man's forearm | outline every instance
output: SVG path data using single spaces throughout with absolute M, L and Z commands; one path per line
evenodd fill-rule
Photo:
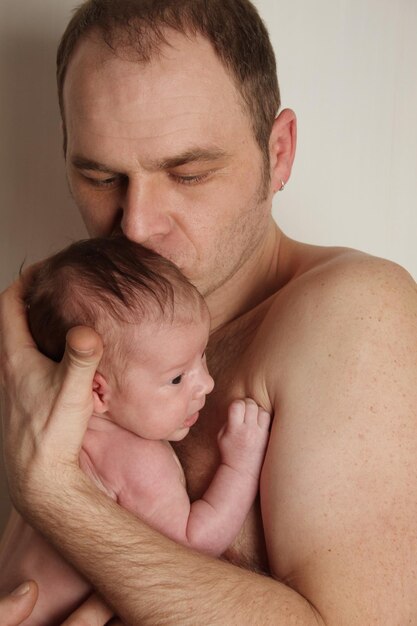
M 301 596 L 286 586 L 271 579 L 191 551 L 162 536 L 100 493 L 86 479 L 77 477 L 77 483 L 58 495 L 50 491 L 36 507 L 36 513 L 31 516 L 31 522 L 40 528 L 64 555 L 87 577 L 126 624 L 154 625 L 159 624 L 189 626 L 224 624 L 271 624 L 275 626 L 293 624 L 316 625 L 321 622 L 311 605 Z

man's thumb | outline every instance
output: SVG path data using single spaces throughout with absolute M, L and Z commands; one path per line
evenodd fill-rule
M 82 405 L 87 397 L 91 397 L 93 377 L 100 361 L 103 349 L 102 342 L 99 336 L 93 329 L 87 327 L 80 326 L 72 328 L 68 331 L 66 339 L 67 343 L 66 350 L 61 366 L 63 390 L 66 398 L 69 404 L 80 402 Z
M 69 330 L 66 337 L 67 345 L 66 353 L 68 362 L 67 366 L 84 369 L 96 368 L 102 356 L 102 342 L 98 334 L 91 328 L 83 326 L 77 326 Z

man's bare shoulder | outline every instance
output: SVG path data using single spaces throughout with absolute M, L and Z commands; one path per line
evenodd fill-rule
M 345 335 L 372 331 L 382 333 L 389 331 L 402 332 L 415 329 L 417 310 L 417 285 L 406 270 L 393 262 L 348 249 L 336 249 L 327 253 L 313 255 L 311 261 L 307 261 L 302 268 L 274 297 L 256 338 L 259 343 L 268 368 L 268 360 L 279 355 L 280 363 L 298 355 L 299 350 L 308 348 L 311 341 L 311 349 L 317 348 L 317 340 L 324 347 L 325 337 L 332 339 L 334 332 L 341 341 Z M 389 323 L 394 324 L 395 328 L 390 328 Z
M 272 570 L 312 602 L 329 623 L 341 623 L 337 616 L 346 615 L 343 624 L 370 623 L 392 624 L 417 623 L 417 607 L 414 590 L 417 555 L 417 463 L 417 293 L 414 281 L 402 268 L 390 262 L 347 251 L 312 267 L 286 286 L 277 296 L 264 322 L 264 332 L 271 338 L 265 350 L 265 385 L 275 409 L 275 418 L 262 480 L 263 516 Z

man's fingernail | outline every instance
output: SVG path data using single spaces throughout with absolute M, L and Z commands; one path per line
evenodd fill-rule
M 13 591 L 11 595 L 18 596 L 26 594 L 30 590 L 30 586 L 29 583 L 24 583 L 18 587 Z
M 91 356 L 93 355 L 95 351 L 93 347 L 93 349 L 82 350 L 73 348 L 73 352 L 78 355 L 83 356 L 81 357 L 87 356 Z

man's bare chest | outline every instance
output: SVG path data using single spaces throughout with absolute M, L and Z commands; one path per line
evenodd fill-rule
M 207 398 L 206 405 L 200 413 L 200 419 L 185 439 L 174 446 L 184 470 L 187 483 L 187 488 L 191 501 L 200 498 L 210 483 L 220 460 L 217 442 L 217 435 L 226 420 L 228 408 L 233 399 L 247 396 L 252 397 L 256 395 L 255 390 L 247 384 L 247 376 L 246 354 L 250 347 L 255 325 L 248 324 L 243 328 L 239 328 L 234 332 L 222 334 L 209 346 L 208 357 L 208 364 L 215 381 L 215 388 Z M 259 500 L 258 497 L 247 518 L 245 523 L 233 545 L 228 549 L 224 556 L 230 561 L 247 568 L 267 572 L 268 566 Z

